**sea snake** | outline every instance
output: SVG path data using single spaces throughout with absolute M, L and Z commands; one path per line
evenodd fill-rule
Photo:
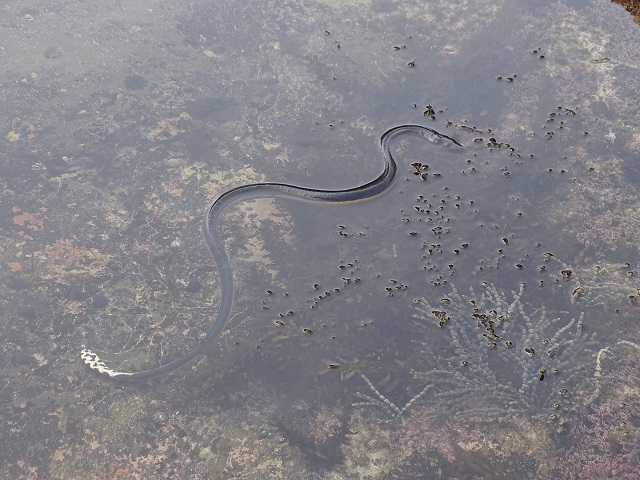
M 397 166 L 390 149 L 391 141 L 403 134 L 410 133 L 435 142 L 445 139 L 462 148 L 459 142 L 430 128 L 418 125 L 400 125 L 387 130 L 380 138 L 380 146 L 384 161 L 383 171 L 373 180 L 357 187 L 341 190 L 320 190 L 279 183 L 260 183 L 243 185 L 224 192 L 211 205 L 205 215 L 203 225 L 204 237 L 211 256 L 216 264 L 220 275 L 221 295 L 221 303 L 215 320 L 204 338 L 189 352 L 167 364 L 143 371 L 133 372 L 122 372 L 108 367 L 91 349 L 83 348 L 81 352 L 81 358 L 90 368 L 103 375 L 119 380 L 134 381 L 145 380 L 167 374 L 191 362 L 203 353 L 205 348 L 213 342 L 223 331 L 229 321 L 233 303 L 234 287 L 231 266 L 217 228 L 221 213 L 230 205 L 240 200 L 250 198 L 272 196 L 295 198 L 317 202 L 337 204 L 368 200 L 380 195 L 389 190 L 396 178 Z

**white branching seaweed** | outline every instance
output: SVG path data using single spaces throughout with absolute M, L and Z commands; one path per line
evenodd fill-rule
M 357 397 L 366 401 L 351 404 L 355 407 L 373 406 L 381 409 L 390 417 L 390 421 L 400 417 L 417 401 L 425 395 L 427 391 L 431 388 L 430 384 L 423 388 L 419 393 L 415 395 L 401 408 L 396 405 L 383 395 L 364 374 L 360 374 L 361 377 L 375 396 L 375 397 L 366 394 L 356 393 Z
M 443 305 L 434 308 L 426 299 L 418 300 L 416 322 L 424 327 L 433 328 L 434 322 L 447 331 L 453 351 L 445 366 L 415 375 L 432 385 L 435 396 L 445 408 L 456 414 L 493 419 L 512 419 L 523 415 L 543 419 L 557 425 L 557 430 L 561 431 L 569 413 L 579 406 L 592 402 L 598 394 L 598 378 L 593 375 L 592 352 L 596 334 L 586 335 L 583 331 L 584 314 L 568 319 L 565 311 L 561 317 L 550 317 L 543 306 L 528 315 L 522 302 L 525 287 L 522 283 L 518 291 L 511 292 L 511 299 L 493 285 L 487 285 L 479 298 L 471 288 L 469 296 L 461 296 L 453 285 L 449 298 L 443 300 Z

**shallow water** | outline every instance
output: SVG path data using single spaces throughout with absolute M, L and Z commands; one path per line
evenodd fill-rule
M 6 434 L 0 449 L 4 478 L 525 478 L 634 478 L 639 456 L 637 287 L 639 215 L 638 28 L 622 9 L 606 1 L 509 2 L 265 1 L 245 2 L 139 3 L 117 7 L 69 2 L 12 6 L 3 11 L 3 143 L 1 191 L 3 349 L 0 358 L 0 413 Z M 399 179 L 384 196 L 335 207 L 276 197 L 240 202 L 223 215 L 221 227 L 236 279 L 234 312 L 227 329 L 201 359 L 171 375 L 142 384 L 124 385 L 102 378 L 79 360 L 81 345 L 89 346 L 115 368 L 135 371 L 163 364 L 190 350 L 211 325 L 219 300 L 218 275 L 201 236 L 201 219 L 210 202 L 225 191 L 241 184 L 272 181 L 323 189 L 353 188 L 377 176 L 383 162 L 377 138 L 391 126 L 419 123 L 462 142 L 461 150 L 406 136 L 393 143 Z M 487 297 L 492 284 L 503 297 Z

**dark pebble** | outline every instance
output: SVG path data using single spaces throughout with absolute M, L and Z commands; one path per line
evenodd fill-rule
M 132 74 L 127 76 L 124 81 L 125 87 L 130 90 L 141 90 L 146 86 L 147 82 L 145 78 L 141 76 L 136 74 Z
M 195 279 L 194 280 L 190 280 L 186 288 L 186 292 L 193 294 L 197 293 L 201 290 L 202 286 L 201 282 L 199 280 Z
M 9 279 L 8 277 L 6 284 L 8 288 L 13 290 L 17 290 L 17 291 L 26 289 L 28 287 L 28 283 L 27 282 L 24 278 L 20 277 L 10 277 Z
M 102 293 L 97 293 L 91 297 L 91 306 L 94 308 L 104 308 L 108 305 L 108 300 L 106 296 Z
M 83 286 L 79 285 L 69 285 L 65 293 L 66 298 L 73 301 L 83 301 L 86 297 L 85 292 Z
M 11 356 L 11 361 L 12 365 L 17 366 L 23 366 L 31 364 L 34 360 L 33 355 L 20 351 L 15 351 Z
M 20 317 L 28 319 L 34 319 L 36 316 L 36 308 L 30 305 L 24 305 L 19 307 L 18 307 L 16 312 Z

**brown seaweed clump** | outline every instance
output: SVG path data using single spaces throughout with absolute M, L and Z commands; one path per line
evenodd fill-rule
M 640 0 L 611 0 L 615 3 L 617 3 L 624 7 L 628 12 L 632 14 L 635 18 L 636 23 L 640 23 Z

